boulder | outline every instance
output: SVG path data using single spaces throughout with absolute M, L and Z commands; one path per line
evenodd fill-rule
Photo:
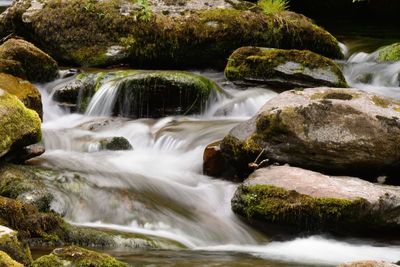
M 26 246 L 22 245 L 19 241 L 17 237 L 17 232 L 14 231 L 9 228 L 0 225 L 0 251 L 2 251 L 8 254 L 12 259 L 25 265 L 28 266 L 32 263 L 32 259 L 29 248 Z M 0 266 L 4 266 L 2 265 L 0 264 Z
M 55 94 L 57 100 L 63 103 L 78 104 L 80 107 L 85 106 L 81 103 L 88 103 L 90 98 L 90 93 L 96 92 L 95 99 L 97 96 L 97 106 L 92 105 L 88 107 L 87 112 L 90 115 L 116 115 L 137 118 L 156 118 L 177 115 L 186 115 L 199 113 L 203 111 L 210 96 L 222 91 L 215 83 L 202 76 L 187 72 L 179 71 L 157 71 L 130 70 L 113 72 L 83 75 L 79 75 L 75 78 L 83 82 L 73 81 L 63 86 L 57 88 Z M 112 104 L 106 109 L 103 101 L 107 101 Z M 77 100 L 75 96 L 80 96 Z M 64 92 L 68 90 L 68 94 Z
M 394 43 L 394 44 L 387 46 L 381 48 L 377 50 L 377 60 L 381 62 L 391 62 L 400 61 L 400 43 Z
M 273 166 L 256 170 L 237 190 L 232 200 L 232 210 L 236 213 L 243 216 L 247 219 L 260 221 L 263 228 L 268 229 L 268 224 L 286 227 L 292 231 L 305 231 L 314 232 L 327 231 L 335 233 L 355 235 L 364 234 L 375 236 L 385 233 L 392 237 L 400 235 L 400 187 L 380 185 L 371 183 L 354 177 L 339 177 L 327 176 L 323 174 L 286 165 L 287 166 Z
M 204 151 L 203 156 L 203 173 L 210 176 L 214 177 L 218 177 L 222 175 L 224 173 L 225 169 L 225 160 L 221 152 L 220 147 L 221 140 L 212 143 L 207 146 Z
M 2 251 L 0 251 L 0 266 L 7 267 L 24 267 L 23 265 L 15 261 L 6 253 Z
M 229 165 L 236 169 L 237 174 L 243 177 L 251 172 L 247 164 L 254 162 L 258 156 L 262 160 L 267 160 L 271 163 L 287 164 L 332 174 L 350 175 L 374 178 L 379 175 L 388 175 L 400 167 L 400 103 L 392 99 L 383 97 L 355 89 L 321 88 L 313 88 L 301 91 L 293 90 L 284 92 L 266 103 L 256 115 L 249 120 L 234 127 L 221 143 L 221 150 Z
M 381 261 L 361 261 L 357 262 L 351 263 L 339 265 L 338 267 L 398 267 L 399 265 L 392 263 Z
M 1 73 L 5 73 L 18 77 L 25 79 L 26 79 L 26 75 L 25 71 L 22 66 L 22 64 L 18 61 L 13 60 L 3 59 L 0 58 L 0 71 Z
M 60 267 L 89 266 L 98 267 L 127 267 L 128 265 L 106 254 L 101 253 L 92 251 L 75 246 L 70 246 L 68 247 L 58 248 L 54 250 L 50 255 L 43 256 L 33 262 L 32 267 L 41 267 L 45 266 Z
M 226 78 L 236 84 L 243 85 L 264 85 L 276 90 L 325 86 L 334 87 L 348 87 L 345 79 L 339 66 L 332 60 L 309 51 L 305 50 L 286 50 L 270 48 L 254 47 L 243 47 L 238 49 L 229 57 L 225 72 Z
M 41 139 L 41 121 L 38 114 L 36 112 L 25 107 L 23 103 L 17 99 L 17 97 L 10 94 L 1 89 L 0 90 L 0 158 L 11 152 L 11 153 L 19 150 L 26 146 L 39 142 Z
M 118 0 L 94 1 L 90 0 L 54 1 L 41 1 L 25 0 L 16 2 L 0 17 L 0 28 L 6 29 L 3 35 L 9 30 L 33 41 L 59 61 L 86 66 L 101 66 L 122 63 L 127 63 L 136 67 L 142 66 L 155 68 L 223 68 L 229 55 L 237 48 L 248 45 L 285 48 L 308 49 L 329 57 L 338 58 L 343 56 L 336 40 L 332 35 L 314 24 L 306 17 L 290 12 L 266 15 L 256 6 L 239 0 L 197 1 L 148 1 L 135 3 L 128 0 Z M 166 5 L 171 12 L 167 12 Z
M 13 95 L 17 96 L 20 101 L 28 108 L 35 110 L 42 119 L 43 116 L 43 111 L 42 106 L 41 95 L 38 89 L 28 81 L 3 73 L 0 73 L 0 88 Z
M 47 82 L 55 79 L 58 75 L 58 66 L 56 62 L 48 55 L 30 43 L 21 39 L 9 39 L 0 46 L 0 58 L 2 59 L 15 61 L 20 62 L 22 68 L 27 79 L 34 82 Z

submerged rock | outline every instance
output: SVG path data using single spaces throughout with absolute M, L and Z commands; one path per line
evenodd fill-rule
M 329 57 L 339 58 L 343 56 L 336 40 L 332 35 L 314 24 L 306 17 L 290 12 L 267 15 L 254 5 L 241 1 L 207 1 L 208 5 L 202 0 L 200 5 L 194 1 L 150 1 L 149 5 L 126 0 L 106 1 L 73 0 L 69 1 L 42 1 L 39 8 L 32 8 L 35 1 L 24 0 L 16 2 L 0 17 L 0 29 L 3 28 L 3 35 L 11 30 L 21 36 L 28 37 L 58 60 L 85 66 L 99 66 L 120 63 L 128 63 L 134 66 L 148 66 L 162 68 L 171 68 L 210 67 L 223 68 L 229 55 L 237 48 L 248 45 L 285 48 L 308 49 Z M 162 9 L 163 3 L 169 5 L 169 10 L 176 8 L 181 11 L 169 13 Z M 218 2 L 224 2 L 223 9 L 218 6 Z
M 216 93 L 222 91 L 215 83 L 202 76 L 187 72 L 179 71 L 154 71 L 130 70 L 105 73 L 91 74 L 82 74 L 77 77 L 78 81 L 74 81 L 56 89 L 55 95 L 57 100 L 64 103 L 77 104 L 82 106 L 82 102 L 87 103 L 89 98 L 90 93 L 97 92 L 107 98 L 107 102 L 112 103 L 108 110 L 104 110 L 104 106 L 100 102 L 95 106 L 91 106 L 87 112 L 91 115 L 116 115 L 138 118 L 156 118 L 174 115 L 186 115 L 200 113 L 205 107 L 206 103 L 211 95 Z M 74 97 L 81 95 L 78 99 Z M 106 91 L 110 93 L 106 95 Z
M 20 63 L 23 71 L 23 78 L 26 74 L 26 78 L 31 81 L 38 82 L 47 82 L 55 79 L 58 75 L 58 66 L 56 62 L 48 55 L 30 43 L 21 39 L 9 39 L 0 46 L 0 58 L 4 60 L 10 60 L 15 61 Z M 17 76 L 18 76 L 19 72 L 18 68 L 16 73 L 10 73 Z
M 303 88 L 324 86 L 337 87 L 348 87 L 341 70 L 337 64 L 329 59 L 309 51 L 305 50 L 287 50 L 257 47 L 243 47 L 238 49 L 229 57 L 227 66 L 225 69 L 225 75 L 227 79 L 237 84 L 252 85 L 265 85 L 273 89 L 289 89 L 303 87 Z
M 376 53 L 377 53 L 377 57 L 378 61 L 383 62 L 389 62 L 400 61 L 400 43 L 394 43 L 394 44 L 380 48 Z
M 0 73 L 0 89 L 2 89 L 9 93 L 18 97 L 18 99 L 22 101 L 26 107 L 35 110 L 42 119 L 43 115 L 43 111 L 42 106 L 41 95 L 38 89 L 28 81 L 3 73 Z
M 120 150 L 132 150 L 132 146 L 126 138 L 122 137 L 109 137 L 111 138 L 107 138 L 100 141 L 101 148 L 105 150 L 111 150 L 115 151 Z
M 236 126 L 223 140 L 221 144 L 221 150 L 229 165 L 235 169 L 239 175 L 246 176 L 251 170 L 247 165 L 260 156 L 260 160 L 268 160 L 272 163 L 288 163 L 292 165 L 319 171 L 346 175 L 365 176 L 373 177 L 382 174 L 387 174 L 400 167 L 400 146 L 400 104 L 392 99 L 354 89 L 314 88 L 301 91 L 295 90 L 284 92 L 266 103 L 254 117 L 247 121 Z
M 400 233 L 400 187 L 378 185 L 353 177 L 338 177 L 328 176 L 315 172 L 288 166 L 273 166 L 257 170 L 238 188 L 232 201 L 232 208 L 234 212 L 248 219 L 261 221 L 264 229 L 269 224 L 286 227 L 292 231 L 309 231 L 313 232 L 328 231 L 336 233 L 377 235 L 384 233 L 396 236 Z
M 2 251 L 0 251 L 0 266 L 7 267 L 24 267 L 23 265 L 15 261 L 6 253 Z
M 53 251 L 50 255 L 43 256 L 33 262 L 32 266 L 35 267 L 51 266 L 54 267 L 78 267 L 82 266 L 103 267 L 127 267 L 128 265 L 124 263 L 117 260 L 109 255 L 92 251 L 78 247 L 74 246 L 70 246 L 68 247 L 58 248 Z
M 20 243 L 17 237 L 17 233 L 11 229 L 0 225 L 0 251 L 7 253 L 12 259 L 27 266 L 30 266 L 32 259 L 29 248 L 25 246 Z M 0 266 L 5 266 L 1 264 L 1 258 L 0 260 Z
M 22 102 L 17 99 L 17 97 L 10 94 L 1 89 L 0 90 L 0 157 L 2 157 L 11 151 L 12 152 L 17 151 L 26 146 L 39 142 L 41 138 L 41 121 L 38 114 L 34 111 L 26 108 Z

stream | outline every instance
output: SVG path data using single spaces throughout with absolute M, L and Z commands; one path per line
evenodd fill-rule
M 60 170 L 65 174 L 62 181 L 50 178 L 45 182 L 56 197 L 51 208 L 62 214 L 70 222 L 77 225 L 102 229 L 110 229 L 123 233 L 135 233 L 153 237 L 160 237 L 178 244 L 182 248 L 166 245 L 160 249 L 148 250 L 119 248 L 106 252 L 135 266 L 332 266 L 345 262 L 374 259 L 392 262 L 400 260 L 400 242 L 388 243 L 359 239 L 340 239 L 327 236 L 298 237 L 290 240 L 272 241 L 266 236 L 243 223 L 231 211 L 230 200 L 238 184 L 212 178 L 202 174 L 202 156 L 206 145 L 225 136 L 233 126 L 253 116 L 263 104 L 278 94 L 265 88 L 249 88 L 242 90 L 225 81 L 222 72 L 207 71 L 197 72 L 218 83 L 232 98 L 221 96 L 211 99 L 202 115 L 133 120 L 109 116 L 114 96 L 112 86 L 100 89 L 93 98 L 85 114 L 72 114 L 58 106 L 51 98 L 54 89 L 72 78 L 60 79 L 52 83 L 38 85 L 42 94 L 44 109 L 43 137 L 46 153 L 30 162 L 34 164 Z M 400 63 L 386 64 L 374 63 L 371 51 L 351 40 L 342 47 L 348 54 L 346 60 L 341 62 L 347 82 L 354 87 L 400 99 Z M 121 136 L 129 140 L 135 150 L 129 151 L 99 151 L 99 138 Z M 32 251 L 36 257 L 44 253 L 40 250 Z

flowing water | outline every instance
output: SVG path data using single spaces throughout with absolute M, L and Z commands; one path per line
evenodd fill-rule
M 400 236 L 397 243 L 378 243 L 371 240 L 353 239 L 336 239 L 326 236 L 300 237 L 282 241 L 273 241 L 240 221 L 230 210 L 230 200 L 238 184 L 211 178 L 202 174 L 202 154 L 206 145 L 225 136 L 233 126 L 253 116 L 263 104 L 278 94 L 265 88 L 249 88 L 244 91 L 224 81 L 222 73 L 209 71 L 201 73 L 220 84 L 228 93 L 211 100 L 203 114 L 195 116 L 181 116 L 158 119 L 144 119 L 134 120 L 110 117 L 116 93 L 115 84 L 105 83 L 93 98 L 85 114 L 71 114 L 54 103 L 51 98 L 54 88 L 72 78 L 60 79 L 50 84 L 40 85 L 44 104 L 43 136 L 46 153 L 31 163 L 60 170 L 65 174 L 57 179 L 49 178 L 46 182 L 57 197 L 51 207 L 64 215 L 68 221 L 82 226 L 115 230 L 122 233 L 138 233 L 148 236 L 161 237 L 179 244 L 183 249 L 166 246 L 156 250 L 131 250 L 121 247 L 107 252 L 136 266 L 299 266 L 331 266 L 350 261 L 372 259 L 392 261 L 400 260 Z M 347 81 L 354 87 L 384 95 L 400 98 L 400 63 L 380 64 L 373 62 L 374 54 L 360 51 L 353 52 L 354 46 L 342 46 L 351 55 L 342 63 Z M 130 151 L 101 151 L 99 139 L 121 135 L 128 139 L 135 149 Z

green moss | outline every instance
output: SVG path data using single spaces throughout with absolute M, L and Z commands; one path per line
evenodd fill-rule
M 35 111 L 26 108 L 23 103 L 19 101 L 16 97 L 11 95 L 0 89 L 0 114 L 3 116 L 0 116 L 0 157 L 7 153 L 11 149 L 18 148 L 39 142 L 41 139 L 41 121 L 38 115 Z
M 290 191 L 270 185 L 263 185 L 240 186 L 232 202 L 232 207 L 233 211 L 250 219 L 257 219 L 267 223 L 278 224 L 284 226 L 294 227 L 303 230 L 338 230 L 342 227 L 350 228 L 355 226 L 362 220 L 366 218 L 363 213 L 365 204 L 367 205 L 366 201 L 362 199 L 351 200 L 332 198 L 316 198 L 309 196 L 300 194 L 295 191 Z
M 7 267 L 23 267 L 23 265 L 13 260 L 9 255 L 2 251 L 0 251 L 0 266 Z
M 128 266 L 128 265 L 115 259 L 108 255 L 88 250 L 74 246 L 60 248 L 54 250 L 51 255 L 45 256 L 38 259 L 33 263 L 32 267 L 40 267 L 55 266 L 53 267 L 63 266 L 68 265 L 66 266 L 87 267 L 124 267 Z
M 400 43 L 397 43 L 378 49 L 378 60 L 382 62 L 390 62 L 399 61 L 400 59 Z
M 350 100 L 355 99 L 359 97 L 359 94 L 350 90 L 344 89 L 346 90 L 337 89 L 333 89 L 331 90 L 326 90 L 325 92 L 321 93 L 317 93 L 313 94 L 310 98 L 312 100 L 328 100 L 332 99 L 343 100 Z
M 372 100 L 374 104 L 384 108 L 386 108 L 390 105 L 393 104 L 387 99 L 385 99 L 381 97 L 374 95 L 372 98 Z

